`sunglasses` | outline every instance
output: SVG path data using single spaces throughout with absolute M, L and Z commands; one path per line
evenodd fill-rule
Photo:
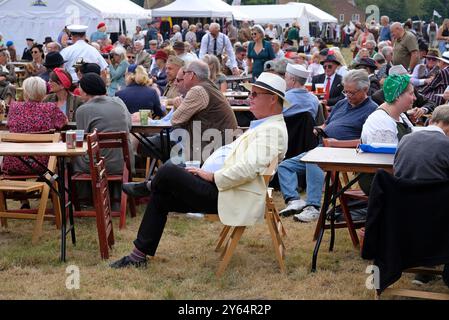
M 255 32 L 250 35 L 255 36 L 259 34 L 257 33 L 255 33 Z
M 41 52 L 38 51 L 32 51 L 32 54 L 37 54 Z
M 270 93 L 265 93 L 257 92 L 253 91 L 255 92 L 252 92 L 249 94 L 250 98 L 254 99 L 258 97 L 260 95 L 275 95 Z
M 323 69 L 332 69 L 334 66 L 330 64 L 322 66 L 325 68 Z

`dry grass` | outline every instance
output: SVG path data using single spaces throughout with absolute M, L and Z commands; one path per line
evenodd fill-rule
M 148 268 L 143 270 L 129 269 L 116 271 L 109 268 L 108 263 L 129 253 L 140 222 L 143 207 L 139 207 L 140 214 L 137 218 L 128 220 L 128 228 L 123 231 L 118 231 L 118 221 L 114 222 L 116 242 L 111 261 L 100 261 L 95 219 L 76 219 L 78 243 L 76 247 L 68 244 L 68 264 L 59 263 L 59 232 L 49 223 L 45 223 L 43 239 L 35 246 L 31 245 L 32 222 L 26 221 L 9 221 L 9 230 L 0 232 L 0 299 L 200 299 L 373 299 L 373 292 L 365 289 L 365 281 L 367 276 L 364 272 L 368 263 L 360 258 L 358 251 L 353 248 L 346 230 L 338 230 L 335 252 L 331 253 L 327 251 L 329 232 L 325 237 L 318 262 L 318 273 L 310 273 L 311 256 L 314 244 L 312 237 L 315 225 L 295 223 L 291 218 L 283 220 L 288 234 L 286 263 L 288 272 L 285 276 L 279 272 L 266 225 L 251 227 L 245 232 L 227 270 L 221 280 L 214 277 L 218 262 L 218 256 L 213 249 L 222 224 L 187 218 L 182 215 L 171 215 L 169 219 L 155 259 L 151 261 Z M 72 291 L 66 289 L 66 267 L 73 264 L 79 266 L 81 273 L 81 289 Z M 411 276 L 404 276 L 402 282 L 406 284 L 411 280 Z M 278 208 L 283 206 L 280 197 L 276 194 Z M 445 291 L 440 280 L 434 285 Z

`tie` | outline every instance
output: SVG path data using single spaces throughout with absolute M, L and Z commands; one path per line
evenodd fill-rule
M 215 38 L 214 41 L 213 53 L 216 57 L 217 55 L 217 38 Z
M 329 99 L 330 95 L 330 89 L 331 81 L 331 77 L 327 77 L 327 82 L 325 90 L 325 93 L 324 100 L 328 101 L 327 100 Z

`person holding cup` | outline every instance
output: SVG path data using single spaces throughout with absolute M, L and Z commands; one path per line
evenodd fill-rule
M 168 162 L 161 167 L 149 184 L 151 196 L 139 229 L 132 251 L 127 255 L 111 264 L 111 268 L 119 269 L 129 267 L 141 268 L 147 266 L 147 256 L 155 255 L 165 227 L 168 213 L 174 211 L 182 213 L 195 212 L 206 212 L 210 214 L 218 214 L 223 224 L 235 226 L 249 226 L 264 222 L 266 194 L 267 189 L 262 174 L 271 163 L 283 159 L 287 150 L 287 129 L 282 115 L 283 105 L 289 103 L 285 100 L 286 82 L 280 76 L 269 73 L 262 73 L 254 84 L 246 84 L 245 87 L 250 90 L 251 111 L 258 120 L 253 122 L 248 130 L 235 141 L 216 150 L 204 163 L 203 168 L 191 167 L 187 168 Z
M 340 63 L 333 53 L 333 51 L 329 49 L 327 57 L 320 63 L 324 66 L 325 73 L 317 76 L 313 77 L 312 82 L 312 90 L 316 92 L 319 87 L 324 89 L 322 94 L 324 94 L 323 100 L 321 102 L 325 105 L 330 107 L 334 106 L 337 102 L 344 99 L 345 97 L 342 92 L 343 92 L 342 77 L 337 74 L 337 70 L 340 65 Z

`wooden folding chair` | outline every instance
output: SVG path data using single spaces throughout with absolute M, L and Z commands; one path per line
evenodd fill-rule
M 264 218 L 271 236 L 275 253 L 282 273 L 286 273 L 285 260 L 285 245 L 283 240 L 286 236 L 286 232 L 274 203 L 272 196 L 273 189 L 267 189 L 265 214 Z M 245 226 L 234 227 L 225 225 L 220 234 L 215 250 L 217 252 L 222 251 L 220 259 L 220 263 L 216 274 L 218 278 L 223 274 L 227 267 L 237 246 L 238 242 L 246 228 Z M 270 180 L 275 173 L 278 163 L 276 158 L 270 165 L 264 173 L 264 178 L 267 188 Z M 219 221 L 219 216 L 216 214 L 206 214 L 205 219 L 209 221 Z
M 33 244 L 37 243 L 38 239 L 42 234 L 42 228 L 44 219 L 49 219 L 54 220 L 58 229 L 61 227 L 61 215 L 58 195 L 54 192 L 50 192 L 50 187 L 44 182 L 36 181 L 38 175 L 18 175 L 16 176 L 8 175 L 1 177 L 4 179 L 0 181 L 0 218 L 2 227 L 7 227 L 7 219 L 28 219 L 35 220 L 35 224 L 32 239 Z M 48 134 L 31 134 L 5 133 L 0 136 L 0 141 L 4 142 L 27 143 L 59 142 L 60 138 L 60 133 Z M 9 193 L 18 193 L 22 195 L 21 199 L 34 198 L 28 194 L 38 192 L 40 201 L 38 210 L 8 210 L 6 200 Z M 52 172 L 56 172 L 57 158 L 54 156 L 50 156 L 48 161 L 47 168 Z M 53 215 L 47 214 L 47 203 L 50 193 L 53 205 Z M 55 181 L 52 185 L 57 191 L 58 187 Z M 34 181 L 29 181 L 30 178 Z
M 335 223 L 335 228 L 339 229 L 343 228 L 347 228 L 352 241 L 354 247 L 359 247 L 359 239 L 356 230 L 364 226 L 365 222 L 354 222 L 351 215 L 348 205 L 348 199 L 354 199 L 368 201 L 368 196 L 365 195 L 362 190 L 354 189 L 350 189 L 343 194 L 339 198 L 343 215 L 346 222 L 339 223 Z M 323 147 L 342 148 L 357 148 L 361 140 L 345 140 L 327 139 L 323 139 Z M 314 236 L 314 240 L 317 240 L 320 231 L 319 229 L 323 219 L 327 218 L 321 215 L 318 221 Z M 349 183 L 349 178 L 347 172 L 342 172 L 341 174 L 345 185 Z M 326 229 L 330 229 L 330 226 L 326 225 Z M 341 189 L 341 183 L 338 188 Z
M 132 182 L 131 165 L 130 154 L 128 146 L 128 137 L 126 132 L 111 132 L 99 133 L 95 132 L 98 136 L 98 149 L 87 148 L 90 161 L 90 174 L 80 173 L 72 176 L 72 197 L 75 208 L 74 217 L 96 217 L 96 211 L 81 211 L 78 197 L 76 191 L 75 183 L 78 181 L 91 181 L 93 184 L 93 173 L 92 169 L 93 161 L 98 161 L 101 149 L 113 149 L 115 148 L 122 149 L 124 163 L 122 175 L 108 175 L 107 179 L 110 182 L 116 182 L 125 183 Z M 112 217 L 120 217 L 119 229 L 122 229 L 126 227 L 126 216 L 127 206 L 129 203 L 131 217 L 136 217 L 136 208 L 134 199 L 122 191 L 120 201 L 120 211 L 112 211 Z M 92 185 L 93 189 L 96 186 Z
M 410 289 L 398 288 L 388 288 L 384 290 L 382 294 L 414 298 L 426 299 L 437 300 L 449 300 L 449 293 L 444 293 L 427 291 Z M 417 267 L 419 268 L 414 268 L 403 271 L 406 273 L 414 273 L 412 274 L 420 273 L 438 275 L 442 275 L 442 270 L 422 267 Z M 377 289 L 375 292 L 375 300 L 381 300 L 381 294 L 378 294 Z
M 114 244 L 113 223 L 112 223 L 110 199 L 108 185 L 108 180 L 105 165 L 105 161 L 103 157 L 99 157 L 98 162 L 91 161 L 92 170 L 93 174 L 92 175 L 93 195 L 95 204 L 97 228 L 99 240 L 101 257 L 103 259 L 109 259 L 109 249 L 111 249 Z M 95 130 L 94 134 L 88 136 L 88 145 L 92 150 L 99 149 L 98 136 Z

